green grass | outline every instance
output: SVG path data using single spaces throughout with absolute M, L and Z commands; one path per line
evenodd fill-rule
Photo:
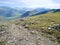
M 52 39 L 50 40 L 56 41 L 60 43 L 60 30 L 52 30 L 54 29 L 50 30 L 46 29 L 49 27 L 47 26 L 53 26 L 55 24 L 60 24 L 60 12 L 55 12 L 57 13 L 49 13 L 41 15 L 34 16 L 30 17 L 24 18 L 24 20 L 16 23 L 16 24 L 21 25 L 24 23 L 28 24 L 27 28 L 40 30 L 43 26 L 44 30 L 42 30 L 42 31 L 46 37 L 50 37 Z M 53 36 L 57 39 L 53 40 L 51 36 Z M 22 24 L 22 22 L 23 22 L 23 23 Z M 24 27 L 25 27 L 25 26 L 24 25 Z
M 4 41 L 0 41 L 0 45 L 6 45 L 6 42 Z
M 44 36 L 49 38 L 53 41 L 56 42 L 56 41 L 60 43 L 60 30 L 52 30 L 54 29 L 48 30 L 48 26 L 53 26 L 55 24 L 60 24 L 60 12 L 55 12 L 57 13 L 50 13 L 39 15 L 34 16 L 30 17 L 23 18 L 23 20 L 18 19 L 20 20 L 13 20 L 9 22 L 11 23 L 22 26 L 23 24 L 25 24 L 23 25 L 27 24 L 27 26 L 23 26 L 24 27 L 29 29 L 33 29 L 31 30 L 36 29 L 37 31 L 40 30 L 42 31 L 43 35 Z M 52 36 L 55 38 L 57 39 L 53 39 Z M 41 28 L 45 29 L 43 30 L 41 30 Z
M 55 24 L 60 24 L 60 12 L 56 13 L 51 13 L 40 15 L 35 16 L 31 17 L 29 17 L 23 20 L 25 21 L 22 22 L 29 23 L 29 26 L 27 27 L 32 28 L 38 28 L 38 29 L 42 27 L 44 27 Z M 33 23 L 33 24 L 32 25 L 32 23 Z

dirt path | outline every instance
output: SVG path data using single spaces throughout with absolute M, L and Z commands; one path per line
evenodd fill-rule
M 46 38 L 42 37 L 42 35 L 36 31 L 34 30 L 35 31 L 32 30 L 30 31 L 20 26 L 18 26 L 14 24 L 10 25 L 10 29 L 9 29 L 10 35 L 12 36 L 9 38 L 10 40 L 9 39 L 7 45 L 56 45 L 51 41 L 49 39 L 46 39 Z M 32 34 L 31 32 L 33 32 Z M 11 37 L 13 37 L 11 38 Z M 36 33 L 36 34 L 35 34 Z

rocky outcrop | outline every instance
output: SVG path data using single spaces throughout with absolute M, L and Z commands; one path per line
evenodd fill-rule
M 49 26 L 48 28 L 49 30 L 52 29 L 56 30 L 60 30 L 60 24 L 54 24 L 53 26 Z

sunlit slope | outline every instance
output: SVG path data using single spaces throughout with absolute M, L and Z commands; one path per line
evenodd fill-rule
M 20 35 L 25 36 L 21 34 L 25 34 L 24 32 L 26 32 L 26 34 L 31 33 L 31 35 L 33 35 L 35 37 L 35 36 L 39 35 L 38 38 L 41 40 L 42 38 L 40 39 L 39 36 L 41 37 L 42 36 L 44 37 L 45 40 L 46 38 L 49 39 L 54 42 L 54 44 L 58 45 L 58 41 L 60 43 L 60 25 L 57 26 L 57 24 L 60 24 L 60 12 L 52 13 L 52 12 L 50 12 L 46 14 L 42 14 L 42 15 L 36 15 L 36 16 L 26 17 L 21 19 L 21 18 L 19 18 L 15 20 L 11 20 L 6 23 L 3 24 L 7 25 L 8 28 L 10 32 L 11 30 L 12 34 L 15 34 L 13 36 L 16 37 L 16 38 L 19 37 L 19 40 L 21 36 Z M 49 27 L 52 27 L 52 26 L 55 27 L 54 25 L 56 25 L 56 26 L 58 29 L 55 28 L 49 28 Z M 32 38 L 32 37 L 30 37 L 30 35 L 29 35 L 29 40 L 28 41 L 30 40 L 30 38 Z M 28 32 L 25 29 L 27 29 L 28 30 Z M 18 36 L 16 36 L 16 33 Z M 20 30 L 23 29 L 23 30 Z M 49 41 L 46 41 L 49 42 Z M 2 43 L 3 44 L 4 42 Z M 4 26 L 4 25 L 3 25 Z M 2 29 L 2 28 L 1 28 Z M 3 28 L 4 29 L 4 28 Z M 40 36 L 41 35 L 41 36 Z M 20 37 L 19 36 L 20 36 Z M 28 39 L 28 38 L 27 38 Z M 34 39 L 34 38 L 33 38 Z M 16 40 L 17 40 L 17 39 Z M 44 42 L 44 41 L 43 41 Z M 40 42 L 39 43 L 40 43 Z
M 43 15 L 33 16 L 31 17 L 24 18 L 20 20 L 20 22 L 18 21 L 17 22 L 16 25 L 22 25 L 23 27 L 27 28 L 27 29 L 32 30 L 36 29 L 38 31 L 38 30 L 41 30 L 44 34 L 43 35 L 50 38 L 52 41 L 56 42 L 56 41 L 60 43 L 60 26 L 57 26 L 58 24 L 60 24 L 60 12 L 52 13 L 51 12 L 50 13 L 44 14 Z M 55 27 L 53 29 L 48 27 Z M 56 26 L 53 25 L 56 25 Z M 58 30 L 57 30 L 58 27 Z M 54 36 L 52 37 L 52 36 Z M 54 38 L 53 38 L 54 37 Z
M 23 22 L 28 23 L 35 23 L 33 24 L 29 24 L 28 27 L 33 28 L 33 27 L 36 28 L 41 28 L 43 26 L 44 27 L 45 25 L 45 27 L 50 25 L 57 24 L 59 23 L 60 25 L 60 12 L 56 12 L 58 13 L 49 13 L 41 15 L 36 16 L 28 17 L 26 19 L 25 18 Z

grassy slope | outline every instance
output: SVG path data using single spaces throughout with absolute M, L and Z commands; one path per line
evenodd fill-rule
M 28 17 L 23 19 L 23 20 L 17 23 L 16 23 L 21 25 L 25 23 L 28 24 L 27 26 L 24 26 L 25 28 L 29 28 L 29 29 L 37 29 L 37 30 L 41 30 L 41 28 L 44 28 L 44 30 L 41 31 L 43 32 L 45 37 L 49 37 L 50 39 L 55 42 L 56 41 L 60 43 L 60 30 L 48 30 L 47 28 L 48 28 L 48 26 L 53 26 L 54 24 L 60 24 L 60 12 L 56 12 L 56 13 L 47 13 L 48 14 L 38 15 L 38 16 L 32 16 L 32 17 Z M 22 23 L 22 22 L 24 22 Z M 53 37 L 54 36 L 54 38 Z M 55 39 L 54 39 L 55 38 Z
M 33 27 L 37 28 L 44 27 L 55 24 L 60 24 L 60 12 L 56 13 L 50 13 L 41 15 L 30 17 L 26 18 L 23 22 L 28 23 L 36 23 L 34 24 L 30 24 L 29 27 L 30 28 L 35 28 Z
M 42 35 L 49 38 L 53 41 L 55 42 L 59 42 L 60 44 L 60 30 L 50 30 L 46 29 L 49 27 L 47 26 L 51 26 L 55 24 L 60 24 L 60 12 L 56 12 L 58 13 L 49 13 L 41 15 L 34 16 L 25 18 L 22 19 L 24 20 L 19 19 L 15 20 L 12 20 L 8 22 L 3 24 L 4 26 L 4 24 L 7 25 L 11 24 L 11 23 L 15 24 L 14 23 L 17 25 L 20 25 L 21 26 L 26 23 L 27 24 L 29 25 L 26 26 L 22 26 L 26 28 L 26 27 L 32 30 L 35 29 L 38 31 L 40 30 L 44 33 Z M 6 45 L 4 43 L 6 42 L 0 42 L 1 45 Z M 44 29 L 45 30 L 41 30 L 42 26 Z M 1 25 L 1 24 L 0 23 L 0 25 Z

